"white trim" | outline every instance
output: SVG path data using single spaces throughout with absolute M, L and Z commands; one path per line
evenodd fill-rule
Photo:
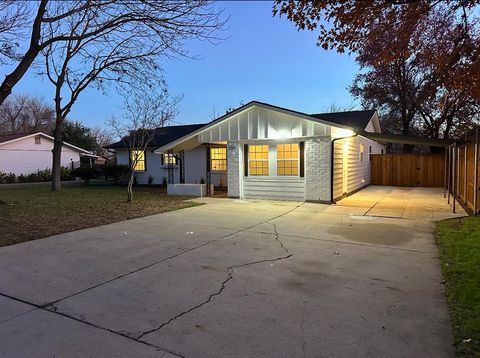
M 5 144 L 14 142 L 29 138 L 40 135 L 50 139 L 53 141 L 54 139 L 55 138 L 42 132 L 37 132 L 35 133 L 34 133 L 17 138 L 3 142 L 0 143 L 0 146 Z M 65 142 L 63 142 L 63 145 L 70 147 L 79 151 L 80 152 L 88 154 L 92 154 L 92 153 L 84 149 L 75 146 Z

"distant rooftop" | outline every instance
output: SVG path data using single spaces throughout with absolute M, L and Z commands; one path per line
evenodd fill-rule
M 312 114 L 309 116 L 319 119 L 331 122 L 350 127 L 356 128 L 365 129 L 370 120 L 374 114 L 376 110 L 359 110 L 355 111 L 351 111 L 328 113 L 324 113 Z
M 148 146 L 159 147 L 167 144 L 196 130 L 206 125 L 207 124 L 193 124 L 189 125 L 179 125 L 163 127 L 156 129 L 154 138 L 149 142 Z M 123 139 L 105 147 L 106 149 L 123 148 L 129 145 Z

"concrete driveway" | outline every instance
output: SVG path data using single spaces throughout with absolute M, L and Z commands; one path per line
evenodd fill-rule
M 205 199 L 206 205 L 74 232 L 0 249 L 0 357 L 347 357 L 371 357 L 453 356 L 450 325 L 431 221 L 424 217 L 397 218 L 372 215 L 372 202 L 360 196 L 370 194 L 364 190 L 351 204 L 325 205 L 306 203 Z M 384 188 L 386 195 L 396 188 Z M 441 195 L 433 189 L 429 196 Z M 416 200 L 414 191 L 409 198 Z M 444 203 L 440 211 L 449 207 Z

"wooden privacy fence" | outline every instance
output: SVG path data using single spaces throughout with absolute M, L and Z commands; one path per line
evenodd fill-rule
M 476 215 L 480 212 L 480 202 L 479 197 L 480 193 L 479 176 L 480 171 L 479 152 L 479 128 L 466 134 L 463 141 L 455 144 L 448 148 L 448 176 L 449 180 L 447 187 L 448 192 L 453 194 L 461 204 Z
M 443 187 L 445 174 L 445 156 L 443 153 L 439 154 L 415 154 L 379 154 L 371 155 L 371 184 L 376 185 L 382 185 L 408 187 L 420 186 L 421 187 Z

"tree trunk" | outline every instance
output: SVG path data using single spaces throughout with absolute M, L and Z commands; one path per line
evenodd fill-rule
M 54 133 L 54 146 L 52 150 L 52 180 L 51 191 L 57 191 L 61 189 L 61 153 L 63 142 L 62 137 L 62 133 L 63 121 L 57 119 L 55 128 Z
M 134 176 L 134 172 L 132 171 L 130 175 L 130 176 L 127 188 L 127 202 L 131 202 L 133 198 L 133 190 Z

